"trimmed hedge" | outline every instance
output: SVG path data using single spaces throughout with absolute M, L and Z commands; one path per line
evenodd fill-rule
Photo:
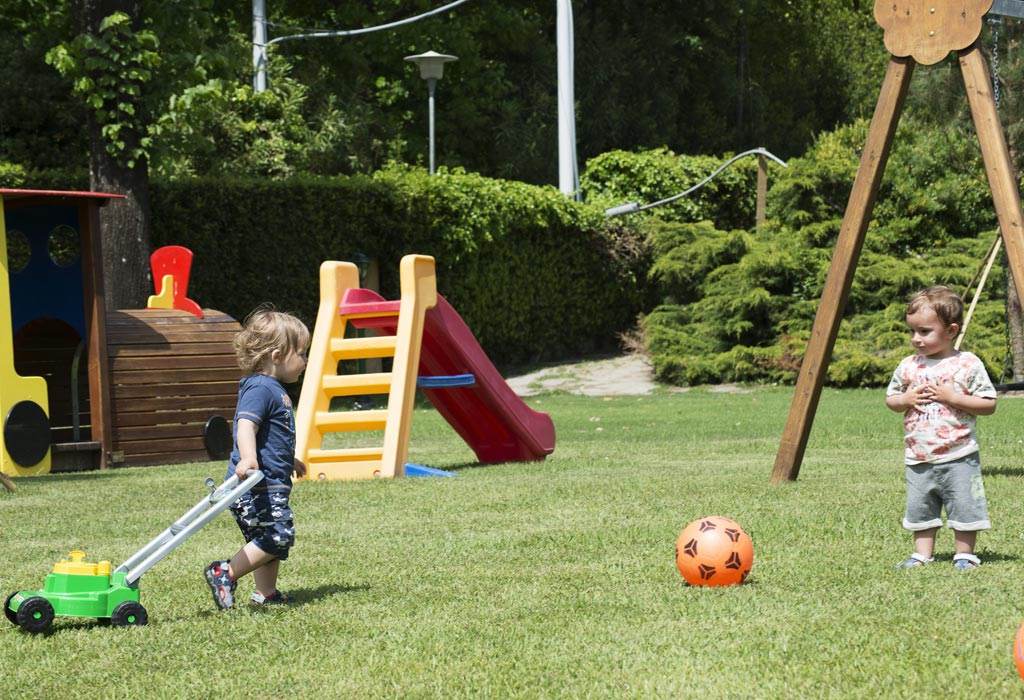
M 645 249 L 622 224 L 607 221 L 599 209 L 574 202 L 551 187 L 539 187 L 443 169 L 431 177 L 423 169 L 392 168 L 373 175 L 324 179 L 296 178 L 283 181 L 213 179 L 153 183 L 154 245 L 182 244 L 195 252 L 189 293 L 201 306 L 218 309 L 241 320 L 256 306 L 268 301 L 313 323 L 319 299 L 318 270 L 324 260 L 352 260 L 359 253 L 379 260 L 382 295 L 397 299 L 399 260 L 407 253 L 431 254 L 437 261 L 438 290 L 459 311 L 493 361 L 502 364 L 561 359 L 615 348 L 617 334 L 631 327 L 642 308 Z

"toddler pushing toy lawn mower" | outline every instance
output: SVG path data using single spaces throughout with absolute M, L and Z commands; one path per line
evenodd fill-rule
M 140 603 L 138 581 L 142 575 L 264 478 L 263 471 L 251 470 L 243 482 L 234 474 L 216 489 L 212 478 L 205 482 L 212 491 L 165 530 L 113 571 L 108 560 L 92 563 L 84 561 L 85 552 L 71 551 L 69 561 L 62 559 L 46 577 L 43 589 L 17 591 L 6 598 L 3 611 L 10 622 L 34 634 L 48 630 L 56 615 L 108 619 L 113 626 L 145 625 L 148 621 L 147 611 Z

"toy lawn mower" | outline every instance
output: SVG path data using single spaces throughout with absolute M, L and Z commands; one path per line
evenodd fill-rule
M 138 581 L 142 575 L 260 481 L 264 476 L 261 471 L 252 471 L 242 483 L 234 474 L 216 489 L 214 479 L 207 479 L 206 484 L 211 492 L 165 530 L 113 571 L 108 560 L 92 563 L 84 561 L 85 552 L 70 551 L 70 561 L 62 559 L 46 577 L 43 590 L 19 590 L 5 600 L 4 613 L 10 622 L 34 634 L 48 630 L 56 615 L 108 619 L 112 626 L 147 625 L 148 613 L 140 603 Z

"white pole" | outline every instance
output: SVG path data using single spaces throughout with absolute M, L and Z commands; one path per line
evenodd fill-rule
M 559 190 L 566 195 L 574 195 L 578 189 L 578 178 L 576 154 L 573 41 L 571 0 L 557 0 L 556 32 L 557 36 L 558 153 L 559 163 Z
M 435 172 L 435 94 L 437 78 L 427 78 L 428 94 L 429 150 L 429 174 L 433 175 Z
M 254 78 L 253 86 L 255 94 L 265 92 L 267 85 L 266 77 L 267 63 L 266 40 L 266 21 L 265 0 L 253 0 L 252 4 L 253 10 L 253 60 Z

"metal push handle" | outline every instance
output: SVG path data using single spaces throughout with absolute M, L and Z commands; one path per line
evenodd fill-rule
M 131 584 L 138 580 L 141 576 L 241 496 L 253 488 L 264 476 L 262 471 L 252 470 L 244 481 L 240 483 L 237 475 L 233 475 L 202 499 L 182 516 L 117 568 L 116 571 L 127 571 L 124 582 Z

